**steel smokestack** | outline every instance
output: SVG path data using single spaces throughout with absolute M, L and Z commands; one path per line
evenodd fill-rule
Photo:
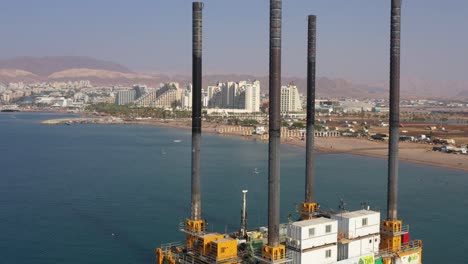
M 246 197 L 248 190 L 244 190 L 242 191 L 243 195 L 243 201 L 241 215 L 241 223 L 240 234 L 239 234 L 241 238 L 247 238 L 247 197 Z
M 202 88 L 202 16 L 203 2 L 193 2 L 192 33 L 192 80 L 193 86 L 192 109 L 192 161 L 191 168 L 192 166 L 191 181 L 191 220 L 201 220 L 201 188 L 200 165 L 200 152 L 201 136 L 202 122 L 201 118 L 202 100 L 201 96 Z
M 398 156 L 399 134 L 399 128 L 400 124 L 399 117 L 400 89 L 400 53 L 401 7 L 402 0 L 391 0 L 391 32 L 390 65 L 390 104 L 389 123 L 390 130 L 389 147 L 388 170 L 388 186 L 387 209 L 387 220 L 397 220 L 398 183 Z
M 315 121 L 315 99 L 316 77 L 316 15 L 308 15 L 308 46 L 307 69 L 307 115 L 306 138 L 306 180 L 305 203 L 314 203 L 314 143 Z
M 281 34 L 282 12 L 282 0 L 270 0 L 270 41 L 269 86 L 269 157 L 268 170 L 269 174 L 268 183 L 268 246 L 273 247 L 279 246 L 280 242 L 279 232 L 280 210 L 280 133 L 281 125 L 280 114 L 281 80 Z

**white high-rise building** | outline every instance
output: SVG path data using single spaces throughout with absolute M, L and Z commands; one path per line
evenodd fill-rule
M 9 93 L 3 93 L 1 96 L 1 101 L 5 102 L 9 102 L 11 99 L 11 94 Z
M 209 98 L 207 89 L 202 89 L 202 106 L 207 108 L 209 103 Z
M 156 90 L 156 100 L 152 104 L 156 107 L 166 108 L 171 107 L 178 105 L 180 105 L 180 100 L 181 102 L 183 92 L 182 89 L 179 89 L 179 84 L 176 82 L 169 82 L 171 83 L 166 83 L 162 85 L 160 89 Z
M 211 108 L 222 108 L 222 90 L 218 83 L 218 85 L 216 86 L 209 86 L 207 87 L 208 93 L 208 107 Z
M 302 111 L 302 107 L 299 92 L 296 86 L 294 85 L 289 85 L 285 86 L 281 86 L 281 113 L 296 112 Z
M 134 90 L 120 90 L 122 91 L 118 91 L 116 95 L 116 104 L 119 105 L 124 105 L 129 104 L 134 102 L 136 98 L 136 91 Z
M 221 108 L 229 109 L 234 108 L 234 103 L 236 95 L 236 93 L 238 89 L 238 84 L 234 82 L 226 82 L 224 83 L 218 83 L 218 87 L 222 88 L 221 89 L 221 99 L 222 103 L 221 104 Z
M 253 82 L 247 81 L 243 81 L 239 82 L 239 88 L 242 92 L 237 95 L 242 98 L 240 98 L 240 103 L 239 108 L 247 110 L 250 112 L 260 112 L 260 82 L 257 80 Z
M 145 85 L 134 85 L 133 87 L 133 91 L 134 89 L 136 94 L 136 99 L 138 99 L 142 97 L 143 96 L 148 93 L 148 87 Z
M 192 99 L 193 93 L 192 84 L 188 84 L 182 96 L 182 100 L 181 105 L 182 103 L 182 108 L 188 109 L 192 108 Z
M 208 108 L 233 109 L 241 109 L 246 110 L 246 112 L 260 112 L 260 81 L 241 81 L 239 82 L 231 82 L 219 83 L 215 86 L 207 86 Z
M 139 98 L 135 101 L 135 105 L 139 106 L 150 107 L 166 108 L 179 106 L 182 104 L 183 90 L 179 88 L 179 84 L 175 82 L 161 84 L 159 89 L 153 91 L 145 94 Z

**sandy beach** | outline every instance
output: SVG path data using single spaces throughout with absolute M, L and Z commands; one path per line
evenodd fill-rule
M 467 171 L 468 173 L 468 155 L 458 155 L 432 151 L 432 145 L 418 143 L 400 142 L 399 153 L 399 160 L 420 164 Z M 387 143 L 379 141 L 371 141 L 365 138 L 337 137 L 315 137 L 315 150 L 321 153 L 338 154 L 342 153 L 374 157 L 387 159 L 388 149 Z M 247 139 L 265 140 L 265 136 L 263 139 L 259 136 L 252 135 L 246 136 L 246 128 L 242 131 L 219 132 L 231 128 L 235 126 L 221 125 L 207 122 L 203 122 L 203 133 L 219 134 L 225 136 L 231 136 L 242 137 Z M 174 121 L 150 120 L 124 121 L 123 123 L 130 124 L 150 125 L 157 126 L 191 130 L 191 119 Z M 305 147 L 305 142 L 297 138 L 290 138 L 286 139 L 282 139 L 282 144 L 287 144 L 299 147 Z M 58 124 L 66 122 L 71 119 L 58 119 L 56 120 L 48 120 L 41 122 L 45 124 Z M 101 123 L 97 120 L 106 120 L 102 122 L 108 124 L 110 119 L 90 119 L 92 123 Z M 121 123 L 123 122 L 119 120 L 115 122 Z
M 315 137 L 315 151 L 322 153 L 338 154 L 342 153 L 374 157 L 386 159 L 388 154 L 388 147 L 387 143 L 379 141 L 371 141 L 364 138 L 338 137 Z M 432 145 L 416 143 L 400 142 L 399 149 L 399 160 L 420 164 L 467 171 L 468 173 L 468 155 L 458 155 L 432 151 Z M 176 128 L 191 129 L 191 121 L 186 122 L 171 122 L 167 123 L 161 122 L 147 122 L 149 124 Z M 305 141 L 295 138 L 282 140 L 282 144 L 287 144 L 299 147 L 305 147 Z M 205 123 L 203 127 L 203 133 L 218 133 L 219 126 L 215 124 Z M 249 139 L 261 139 L 257 136 L 245 136 L 240 132 L 230 132 L 222 135 L 237 136 Z M 223 128 L 228 126 L 222 125 Z
M 399 147 L 399 160 L 420 164 L 467 171 L 468 173 L 468 155 L 463 155 L 451 154 L 432 151 L 432 145 L 415 143 L 400 142 Z M 335 138 L 316 138 L 315 143 L 315 148 L 318 152 L 327 153 L 346 153 L 356 155 L 361 155 L 381 158 L 386 159 L 388 154 L 388 145 L 384 142 L 371 141 L 366 139 L 351 138 L 343 137 L 339 137 Z M 292 140 L 287 142 L 289 144 L 305 147 L 305 141 Z

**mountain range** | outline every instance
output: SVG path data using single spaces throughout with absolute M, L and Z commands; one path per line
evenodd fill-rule
M 93 85 L 131 85 L 137 83 L 145 84 L 154 87 L 158 86 L 161 82 L 176 81 L 183 85 L 191 81 L 191 77 L 184 75 L 169 75 L 154 73 L 149 74 L 137 73 L 124 66 L 117 63 L 88 57 L 74 56 L 51 56 L 47 57 L 18 57 L 4 60 L 0 60 L 0 83 L 15 82 L 21 81 L 27 83 L 48 81 L 90 80 Z M 468 99 L 468 81 L 439 81 L 403 76 L 401 80 L 401 94 L 403 98 L 454 98 L 464 100 Z M 388 81 L 366 81 L 354 82 L 343 79 L 334 79 L 320 76 L 317 80 L 317 96 L 322 97 L 380 98 L 388 98 Z M 263 93 L 268 91 L 268 76 L 225 74 L 223 75 L 206 75 L 203 79 L 203 85 L 210 85 L 215 84 L 219 81 L 260 80 Z M 291 83 L 297 85 L 301 92 L 305 94 L 306 84 L 306 78 L 282 76 L 282 83 L 287 84 Z
M 20 69 L 39 76 L 48 76 L 54 73 L 59 72 L 64 70 L 84 68 L 95 69 L 101 69 L 118 72 L 127 73 L 132 73 L 129 69 L 117 63 L 100 60 L 89 57 L 75 56 L 50 56 L 48 57 L 17 57 L 0 61 L 0 68 Z

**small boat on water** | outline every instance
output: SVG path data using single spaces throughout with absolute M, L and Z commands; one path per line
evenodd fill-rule
M 179 139 L 178 139 L 172 141 L 175 143 L 179 143 L 183 141 Z

